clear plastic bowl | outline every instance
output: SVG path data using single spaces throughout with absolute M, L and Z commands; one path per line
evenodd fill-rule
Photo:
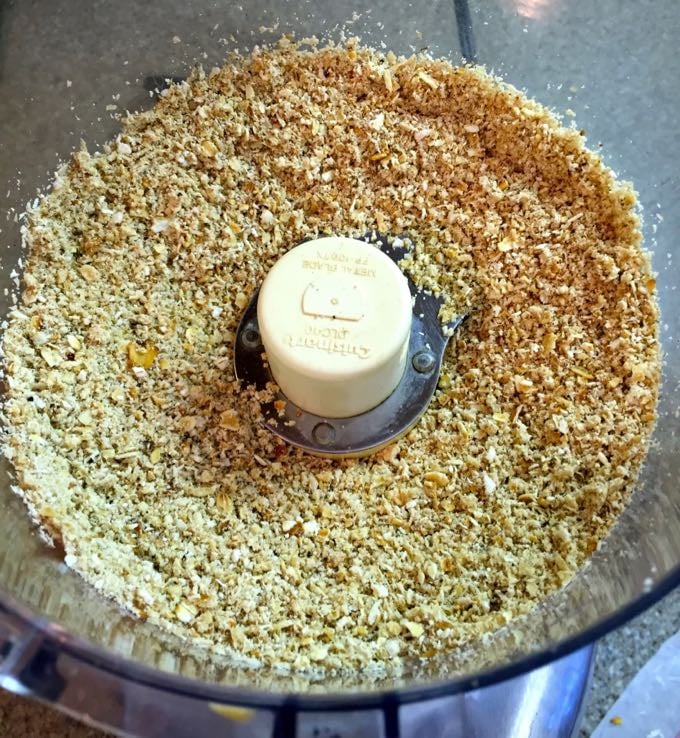
M 664 380 L 657 431 L 637 492 L 603 546 L 576 579 L 530 614 L 463 653 L 442 654 L 427 665 L 412 664 L 400 682 L 364 683 L 360 677 L 318 684 L 295 677 L 239 669 L 202 650 L 189 648 L 149 624 L 136 621 L 90 589 L 39 541 L 19 500 L 10 492 L 11 472 L 2 466 L 0 533 L 0 613 L 82 662 L 94 663 L 123 679 L 156 685 L 164 690 L 217 697 L 239 704 L 279 705 L 286 694 L 296 693 L 299 704 L 369 704 L 391 689 L 407 700 L 464 690 L 522 672 L 594 640 L 639 612 L 680 582 L 680 487 L 678 483 L 678 384 L 680 380 L 678 236 L 680 232 L 680 152 L 678 80 L 680 76 L 680 6 L 671 0 L 630 4 L 621 0 L 463 0 L 392 4 L 378 0 L 368 9 L 361 2 L 252 2 L 242 5 L 195 0 L 143 3 L 121 0 L 115 3 L 37 0 L 0 4 L 0 267 L 2 313 L 6 312 L 21 251 L 18 215 L 82 138 L 94 146 L 110 138 L 119 128 L 107 106 L 115 105 L 118 112 L 151 106 L 150 92 L 166 77 L 183 77 L 196 61 L 208 67 L 221 63 L 227 49 L 271 41 L 286 32 L 339 38 L 338 25 L 354 19 L 347 29 L 373 45 L 383 42 L 397 53 L 428 47 L 433 54 L 478 61 L 559 112 L 573 111 L 592 148 L 602 145 L 604 158 L 622 178 L 633 180 L 644 208 L 646 246 L 653 251 L 662 313 L 662 338 L 665 355 Z

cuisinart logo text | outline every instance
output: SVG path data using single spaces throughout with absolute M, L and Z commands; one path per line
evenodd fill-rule
M 292 348 L 306 348 L 332 354 L 338 354 L 344 356 L 355 356 L 360 359 L 367 359 L 371 353 L 370 347 L 363 344 L 352 342 L 349 329 L 345 328 L 319 327 L 307 325 L 304 334 L 287 334 L 286 343 Z

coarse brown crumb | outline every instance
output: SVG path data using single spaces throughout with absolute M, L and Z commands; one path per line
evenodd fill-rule
M 67 563 L 98 589 L 141 617 L 252 664 L 350 673 L 377 666 L 397 674 L 403 656 L 428 657 L 496 630 L 565 584 L 587 560 L 625 505 L 641 465 L 654 420 L 659 377 L 655 283 L 641 240 L 634 193 L 585 148 L 580 132 L 562 127 L 549 111 L 482 71 L 420 56 L 404 59 L 358 46 L 301 48 L 285 40 L 168 89 L 151 111 L 128 116 L 118 139 L 96 156 L 81 149 L 30 218 L 22 303 L 12 312 L 4 343 L 9 391 L 5 449 L 17 472 L 18 490 L 47 537 L 63 546 Z M 284 445 L 258 424 L 258 398 L 236 383 L 232 366 L 233 335 L 247 300 L 279 256 L 305 238 L 324 233 L 360 235 L 368 230 L 409 236 L 415 244 L 403 265 L 417 283 L 444 295 L 444 317 L 471 311 L 449 348 L 437 393 L 424 418 L 405 438 L 370 458 L 338 461 L 313 458 Z

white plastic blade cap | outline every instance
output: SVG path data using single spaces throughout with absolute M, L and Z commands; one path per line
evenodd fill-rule
M 366 242 L 344 237 L 326 237 L 304 243 L 290 250 L 275 264 L 265 279 L 258 298 L 257 312 L 260 331 L 272 374 L 283 393 L 303 410 L 328 418 L 350 417 L 370 410 L 391 394 L 401 379 L 407 359 L 412 313 L 412 302 L 407 280 L 394 262 L 376 247 Z

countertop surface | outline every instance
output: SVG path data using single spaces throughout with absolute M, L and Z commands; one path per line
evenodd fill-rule
M 680 630 L 680 590 L 676 590 L 636 619 L 604 638 L 599 645 L 592 685 L 580 734 L 581 738 L 589 736 L 612 704 L 619 696 L 636 673 L 656 651 L 664 640 Z M 102 738 L 107 734 L 94 730 L 31 701 L 0 691 L 0 738 L 51 738 L 56 735 L 62 738 Z

